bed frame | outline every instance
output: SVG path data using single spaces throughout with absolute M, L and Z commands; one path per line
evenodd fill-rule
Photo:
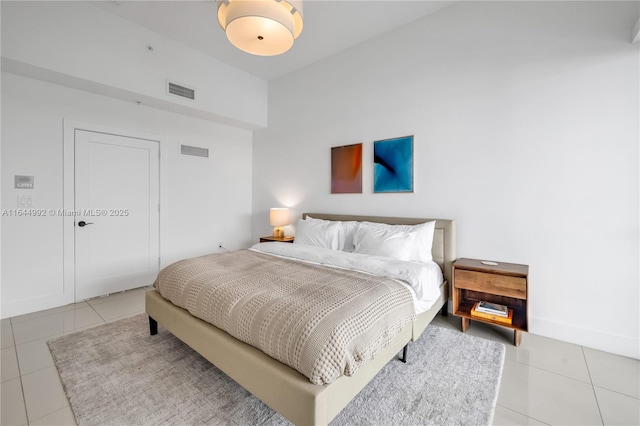
M 149 290 L 146 294 L 146 312 L 149 316 L 151 334 L 157 333 L 157 323 L 161 325 L 286 419 L 297 425 L 326 425 L 356 396 L 383 367 L 412 341 L 416 340 L 439 311 L 446 315 L 450 290 L 452 264 L 455 260 L 456 250 L 455 221 L 437 219 L 432 250 L 434 260 L 442 269 L 445 281 L 441 287 L 441 296 L 431 309 L 419 315 L 411 324 L 407 325 L 393 341 L 373 359 L 360 367 L 353 376 L 342 376 L 328 385 L 315 385 L 297 371 L 277 361 L 255 348 L 237 340 L 225 332 L 191 315 L 185 310 L 162 298 L 156 290 Z M 381 223 L 414 225 L 435 219 L 424 219 L 305 213 L 303 217 L 310 216 L 318 219 L 367 221 Z

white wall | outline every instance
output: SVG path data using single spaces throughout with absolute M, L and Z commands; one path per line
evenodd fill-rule
M 2 73 L 2 153 L 2 209 L 17 208 L 18 195 L 30 195 L 36 209 L 63 209 L 63 119 L 126 131 L 154 135 L 161 141 L 161 257 L 163 266 L 182 258 L 216 251 L 220 241 L 229 249 L 245 247 L 252 243 L 251 224 L 252 132 L 72 89 L 7 73 Z M 2 251 L 1 316 L 6 317 L 73 302 L 73 288 L 65 288 L 63 272 L 63 217 L 20 217 L 2 216 Z M 179 155 L 179 144 L 209 148 L 209 159 Z M 13 189 L 13 175 L 31 175 L 35 177 L 35 188 L 31 190 Z
M 639 78 L 639 45 L 630 43 L 631 30 L 638 17 L 638 2 L 469 2 L 456 5 L 273 82 L 269 86 L 269 127 L 254 134 L 253 199 L 254 237 L 270 233 L 267 210 L 275 206 L 291 206 L 293 215 L 313 211 L 456 219 L 458 232 L 458 256 L 530 264 L 530 332 L 638 358 L 639 354 Z M 415 192 L 411 194 L 372 194 L 372 141 L 404 135 L 415 135 Z M 330 195 L 330 147 L 364 142 L 364 190 L 362 195 Z
M 250 129 L 264 128 L 267 121 L 267 83 L 263 80 L 125 20 L 87 2 L 41 1 L 2 1 L 2 64 L 3 70 L 131 101 L 140 100 L 147 105 Z M 196 89 L 196 101 L 186 100 L 167 93 L 167 80 Z M 214 15 L 211 25 L 217 25 Z
M 13 189 L 13 175 L 35 175 L 36 188 L 30 192 L 34 208 L 56 209 L 66 207 L 63 177 L 64 121 L 122 130 L 126 134 L 146 134 L 161 140 L 161 253 L 163 266 L 180 258 L 211 252 L 220 241 L 230 250 L 251 244 L 251 129 L 265 127 L 267 114 L 267 82 L 118 17 L 87 2 L 2 2 L 2 190 L 2 209 L 17 208 L 17 196 L 27 191 Z M 63 230 L 63 217 L 32 218 L 4 216 L 3 221 L 2 317 L 10 316 L 73 302 L 73 269 L 69 270 L 69 246 L 63 251 L 63 240 L 69 241 L 69 228 Z M 196 89 L 196 102 L 178 98 L 166 92 L 167 79 Z M 180 143 L 210 148 L 211 158 L 205 159 L 178 155 Z

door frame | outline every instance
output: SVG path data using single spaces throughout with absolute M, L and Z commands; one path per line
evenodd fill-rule
M 63 119 L 63 210 L 72 212 L 75 208 L 75 131 L 79 130 L 147 140 L 158 143 L 159 152 L 162 152 L 162 139 L 156 135 L 142 132 L 67 119 Z M 75 276 L 75 249 L 74 216 L 63 216 L 63 294 L 64 304 L 75 303 L 75 287 L 76 283 Z M 158 169 L 159 195 L 159 202 L 162 207 L 162 165 L 159 159 Z M 162 240 L 161 229 L 162 218 L 160 213 L 158 220 L 159 255 L 161 255 Z

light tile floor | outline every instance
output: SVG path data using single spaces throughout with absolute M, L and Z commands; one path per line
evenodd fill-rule
M 505 328 L 472 321 L 467 333 L 480 337 L 504 343 L 507 349 L 493 425 L 640 425 L 640 361 L 524 332 L 520 347 L 512 346 L 513 332 Z M 446 317 L 439 316 L 434 320 L 434 324 L 460 330 L 460 318 L 450 315 Z
M 146 287 L 74 304 L 2 320 L 0 339 L 2 349 L 1 356 L 0 425 L 74 425 L 75 421 L 64 392 L 46 342 L 53 338 L 144 312 L 144 294 Z
M 467 333 L 505 343 L 507 351 L 494 421 L 496 425 L 640 425 L 640 361 L 611 354 L 576 345 L 525 333 L 520 347 L 511 346 L 512 333 L 504 328 L 473 322 Z M 75 304 L 3 320 L 0 337 L 1 347 L 1 425 L 74 425 L 74 419 L 46 343 L 51 338 L 144 312 L 144 288 Z M 460 319 L 450 315 L 434 319 L 434 323 L 449 328 L 459 330 Z

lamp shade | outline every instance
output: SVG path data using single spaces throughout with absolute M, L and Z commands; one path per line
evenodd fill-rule
M 218 6 L 218 22 L 225 32 L 229 41 L 239 49 L 252 54 L 264 56 L 271 56 L 283 53 L 290 49 L 301 32 L 303 25 L 301 0 L 217 0 Z
M 278 227 L 285 226 L 289 224 L 289 208 L 270 208 L 270 225 Z

